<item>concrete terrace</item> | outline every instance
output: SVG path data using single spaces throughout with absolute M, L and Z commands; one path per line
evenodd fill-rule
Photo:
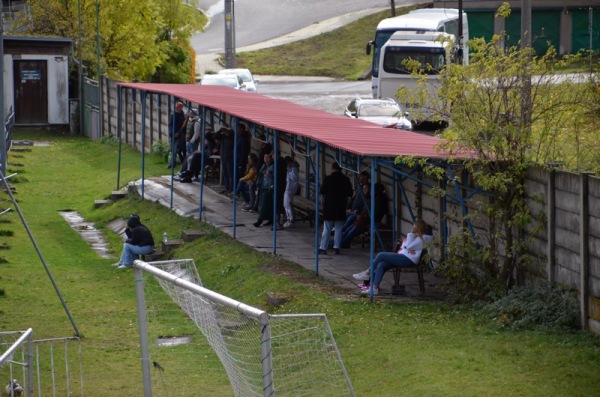
M 331 281 L 350 294 L 360 295 L 361 291 L 352 275 L 365 269 L 369 264 L 369 251 L 368 242 L 363 249 L 360 242 L 355 242 L 350 249 L 341 249 L 341 255 L 334 255 L 331 249 L 327 255 L 319 255 L 318 276 Z M 296 263 L 308 270 L 315 272 L 315 229 L 307 222 L 297 221 L 291 229 L 277 231 L 275 255 Z M 208 180 L 203 190 L 203 198 L 204 210 L 202 214 L 203 220 L 233 237 L 233 204 L 231 198 L 219 193 L 224 187 Z M 417 272 L 409 270 L 402 273 L 400 282 L 406 286 L 406 295 L 391 295 L 391 287 L 393 283 L 393 275 L 391 271 L 387 273 L 380 287 L 381 298 L 404 300 L 420 299 L 437 300 L 443 299 L 445 295 L 439 288 L 442 280 L 431 273 L 425 272 L 425 297 L 420 296 Z M 240 203 L 238 200 L 236 215 L 236 239 L 258 251 L 273 254 L 273 232 L 269 226 L 254 227 L 253 223 L 257 220 L 257 214 L 240 211 Z M 181 183 L 174 180 L 173 199 L 173 210 L 179 215 L 198 219 L 200 187 L 199 183 Z M 157 202 L 170 208 L 171 197 L 170 186 L 171 176 L 162 176 L 144 180 L 144 199 Z M 142 190 L 142 180 L 130 183 L 141 196 Z

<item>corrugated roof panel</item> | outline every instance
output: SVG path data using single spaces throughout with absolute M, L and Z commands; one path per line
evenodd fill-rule
M 449 156 L 438 152 L 436 148 L 440 142 L 439 138 L 408 131 L 381 127 L 362 120 L 353 119 L 302 106 L 283 100 L 221 86 L 208 86 L 183 84 L 118 83 L 121 86 L 147 92 L 167 94 L 203 106 L 222 111 L 228 114 L 277 130 L 310 138 L 337 148 L 363 156 L 373 156 L 392 157 L 403 155 L 424 158 L 446 158 Z

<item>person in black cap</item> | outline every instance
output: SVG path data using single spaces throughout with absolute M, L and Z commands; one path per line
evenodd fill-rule
M 133 267 L 133 261 L 139 257 L 139 255 L 145 255 L 154 252 L 154 241 L 151 233 L 147 227 L 142 224 L 138 215 L 134 214 L 130 216 L 127 222 L 127 227 L 125 231 L 127 238 L 123 246 L 123 248 L 120 261 L 112 265 L 121 269 Z

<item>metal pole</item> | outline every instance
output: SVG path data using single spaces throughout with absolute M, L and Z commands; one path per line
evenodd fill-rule
M 117 127 L 118 149 L 118 161 L 117 180 L 116 189 L 114 190 L 119 190 L 120 184 L 121 157 L 122 155 L 122 136 L 121 132 L 122 128 L 122 119 L 123 115 L 122 114 L 123 110 L 122 109 L 122 96 L 123 87 L 117 85 Z
M 82 134 L 83 116 L 84 112 L 83 111 L 83 70 L 82 47 L 82 35 L 81 12 L 81 0 L 78 0 L 78 41 L 79 67 L 78 79 L 79 87 L 79 134 Z
M 532 34 L 531 29 L 532 25 L 531 12 L 531 0 L 521 0 L 521 48 L 531 47 L 532 41 Z
M 463 34 L 463 1 L 459 0 L 458 3 L 458 38 L 457 36 L 458 42 L 457 44 L 459 56 L 457 60 L 459 64 L 463 64 L 464 55 L 463 46 L 464 35 Z
M 142 109 L 142 117 L 141 121 L 142 125 L 141 151 L 142 157 L 141 184 L 142 182 L 141 189 L 141 196 L 143 201 L 145 195 L 145 155 L 146 133 L 146 99 L 147 91 L 140 90 L 140 98 Z
M 3 24 L 3 17 L 1 9 L 0 11 L 0 110 L 2 118 L 3 123 L 5 122 L 4 101 L 4 58 L 3 41 L 4 37 Z M 7 149 L 6 145 L 7 131 L 3 125 L 0 137 L 0 171 L 3 175 L 7 175 Z
M 261 358 L 263 383 L 263 397 L 271 397 L 275 394 L 273 377 L 272 348 L 272 340 L 270 323 L 270 319 L 268 315 L 264 315 L 260 317 Z M 274 222 L 274 230 L 276 228 Z
M 319 202 L 320 194 L 321 156 L 321 145 L 319 141 L 317 141 L 315 150 L 316 156 L 315 183 L 315 195 L 314 199 L 315 203 L 315 246 L 314 250 L 315 258 L 315 274 L 319 275 L 319 257 L 318 250 L 320 249 L 319 230 Z M 307 183 L 307 190 L 310 190 L 310 183 Z M 310 148 L 310 140 L 307 147 Z
M 147 327 L 146 306 L 144 291 L 144 281 L 143 272 L 139 267 L 134 267 L 134 274 L 137 309 L 141 357 L 144 397 L 152 397 L 152 392 L 151 373 L 149 347 Z
M 588 15 L 588 19 L 589 43 L 589 52 L 590 72 L 590 76 L 593 72 L 593 65 L 592 61 L 593 57 L 592 58 L 593 50 L 593 8 L 589 7 Z
M 98 132 L 100 136 L 103 136 L 103 125 L 102 108 L 103 110 L 102 101 L 102 80 L 101 61 L 100 35 L 99 26 L 99 0 L 96 0 L 96 38 L 97 60 L 97 76 L 99 88 L 98 91 L 99 117 L 98 118 Z
M 371 201 L 369 210 L 370 212 L 370 226 L 371 234 L 370 232 L 369 269 L 370 278 L 369 295 L 372 302 L 373 300 L 373 294 L 375 273 L 374 264 L 374 259 L 375 255 L 374 250 L 374 232 L 373 234 L 375 223 L 374 219 L 375 203 L 375 194 L 376 164 L 376 159 L 373 159 L 371 163 L 371 176 L 370 189 Z M 366 197 L 365 200 L 365 205 L 366 203 Z
M 283 166 L 278 162 L 279 154 L 279 145 L 278 130 L 274 130 L 273 149 L 273 159 L 274 175 L 274 188 L 272 193 L 273 197 L 272 219 L 273 239 L 273 254 L 276 254 L 277 231 L 278 221 L 278 190 L 282 188 L 278 184 L 279 167 Z
M 97 61 L 97 74 L 99 82 L 100 82 L 101 70 L 100 57 L 101 53 L 100 46 L 100 42 L 99 21 L 99 0 L 96 0 L 96 39 Z
M 235 39 L 234 41 L 235 22 L 233 4 L 233 0 L 225 0 L 225 12 L 224 16 L 225 26 L 225 68 L 235 68 L 236 63 L 235 56 Z

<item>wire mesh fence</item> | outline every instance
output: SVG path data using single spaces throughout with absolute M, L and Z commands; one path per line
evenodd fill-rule
M 151 389 L 154 396 L 222 395 L 249 396 L 354 396 L 353 389 L 345 369 L 325 315 L 321 314 L 272 315 L 204 288 L 192 259 L 148 263 L 135 261 L 140 337 L 142 344 L 142 367 L 146 366 L 145 391 Z

